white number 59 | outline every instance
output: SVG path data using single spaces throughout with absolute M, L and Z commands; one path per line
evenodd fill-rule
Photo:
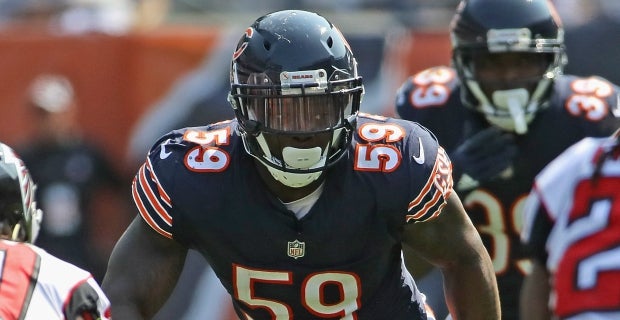
M 339 316 L 343 320 L 353 320 L 357 319 L 355 312 L 360 306 L 361 285 L 358 277 L 351 273 L 336 271 L 326 271 L 309 275 L 303 280 L 302 288 L 299 296 L 303 299 L 302 304 L 310 313 L 322 318 Z M 286 285 L 291 285 L 293 281 L 291 272 L 253 269 L 238 265 L 233 265 L 233 280 L 235 297 L 252 308 L 265 308 L 275 320 L 289 320 L 293 319 L 292 309 L 289 305 L 283 302 L 255 296 L 253 290 L 256 282 Z M 341 294 L 341 301 L 328 303 L 324 302 L 323 294 L 326 285 L 337 285 Z M 247 319 L 253 319 L 247 315 L 245 315 Z

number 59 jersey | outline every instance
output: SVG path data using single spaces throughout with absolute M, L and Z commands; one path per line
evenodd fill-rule
M 228 121 L 208 126 L 182 129 L 163 136 L 155 145 L 133 181 L 133 196 L 141 216 L 157 232 L 203 254 L 232 298 L 237 313 L 241 319 L 355 319 L 362 320 L 385 319 L 431 319 L 424 311 L 424 297 L 418 291 L 401 258 L 401 232 L 406 223 L 418 222 L 425 223 L 439 215 L 452 189 L 451 164 L 446 154 L 429 131 L 414 122 L 360 114 L 347 157 L 328 170 L 321 195 L 306 215 L 300 219 L 266 188 L 257 171 L 254 159 L 245 152 L 236 121 Z

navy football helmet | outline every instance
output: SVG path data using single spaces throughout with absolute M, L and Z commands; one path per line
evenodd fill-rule
M 566 60 L 564 46 L 564 33 L 561 22 L 550 1 L 546 0 L 462 0 L 451 23 L 451 38 L 453 50 L 453 64 L 463 84 L 462 99 L 465 105 L 483 113 L 489 122 L 505 130 L 523 134 L 527 132 L 527 127 L 537 111 L 544 107 L 550 94 L 552 80 L 562 73 Z M 483 79 L 480 74 L 484 68 L 499 68 L 488 62 L 503 56 L 515 57 L 507 63 L 517 70 L 530 68 L 531 72 L 523 72 L 510 78 Z
M 306 186 L 319 177 L 323 171 L 345 156 L 351 137 L 363 93 L 362 80 L 357 71 L 357 63 L 346 40 L 334 25 L 318 14 L 299 10 L 287 10 L 268 14 L 256 20 L 243 34 L 233 55 L 230 74 L 231 88 L 229 100 L 236 114 L 246 151 L 265 165 L 274 178 L 287 186 L 296 188 Z M 286 139 L 313 140 L 315 144 L 293 145 Z M 324 137 L 322 143 L 317 137 Z
M 15 241 L 34 243 L 38 234 L 42 217 L 42 211 L 36 207 L 35 192 L 36 187 L 30 175 L 23 162 L 10 147 L 0 142 L 0 232 L 1 235 Z

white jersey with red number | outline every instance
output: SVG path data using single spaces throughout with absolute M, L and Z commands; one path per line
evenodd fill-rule
M 29 244 L 5 240 L 0 240 L 0 319 L 4 320 L 23 319 L 47 319 L 65 319 L 64 310 L 73 308 L 82 301 L 84 295 L 77 295 L 72 299 L 72 295 L 86 284 L 90 285 L 98 297 L 96 304 L 102 319 L 107 319 L 106 311 L 109 315 L 109 301 L 90 273 L 55 257 L 40 248 Z M 88 287 L 88 293 L 93 292 Z M 69 306 L 72 301 L 74 306 Z
M 550 309 L 561 319 L 620 319 L 620 159 L 612 157 L 604 163 L 596 180 L 592 179 L 598 159 L 602 152 L 602 147 L 610 138 L 585 138 L 568 149 L 541 172 L 537 177 L 525 209 L 523 240 L 531 246 L 537 258 L 544 261 L 551 277 Z

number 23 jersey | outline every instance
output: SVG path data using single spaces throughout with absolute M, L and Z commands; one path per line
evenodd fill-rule
M 594 181 L 593 176 L 600 158 L 608 144 L 613 145 L 618 137 L 611 138 L 585 138 L 565 151 L 538 175 L 524 210 L 525 221 L 522 234 L 523 240 L 530 248 L 535 258 L 547 267 L 552 279 L 550 305 L 555 315 L 560 319 L 618 319 L 620 315 L 620 298 L 618 287 L 620 283 L 620 160 L 617 155 L 605 161 L 599 170 L 598 178 Z
M 133 196 L 141 216 L 158 233 L 199 251 L 205 256 L 227 291 L 231 294 L 238 314 L 242 319 L 427 319 L 423 310 L 424 298 L 417 290 L 401 259 L 401 234 L 404 223 L 431 220 L 440 213 L 452 188 L 451 165 L 447 156 L 429 131 L 413 122 L 360 114 L 347 157 L 328 170 L 322 194 L 306 216 L 300 219 L 267 189 L 257 172 L 254 159 L 245 152 L 241 138 L 236 131 L 237 121 L 228 121 L 203 127 L 182 129 L 163 136 L 155 145 L 133 181 Z

